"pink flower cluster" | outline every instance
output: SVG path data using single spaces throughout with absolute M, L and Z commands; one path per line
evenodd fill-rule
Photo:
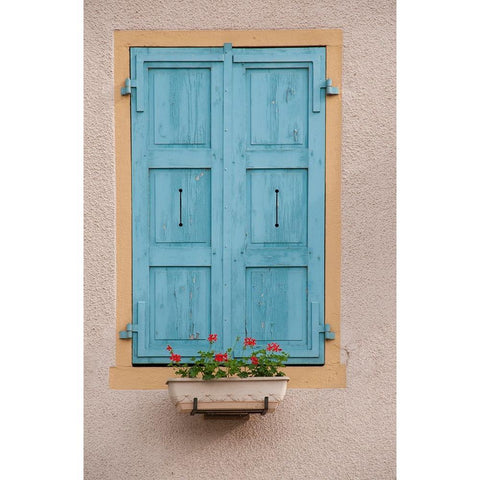
M 170 352 L 171 353 L 170 358 L 171 361 L 174 362 L 180 362 L 181 360 L 181 355 L 177 354 L 176 355 L 173 351 L 173 348 L 169 345 L 167 345 L 166 350 Z
M 278 352 L 282 351 L 282 350 L 278 344 L 273 342 L 267 345 L 267 350 L 270 351 Z
M 173 348 L 168 344 L 166 348 L 170 353 L 170 360 L 175 363 L 181 362 L 181 355 L 173 353 Z M 216 353 L 213 359 L 217 362 L 228 362 L 228 353 Z M 282 350 L 278 344 L 274 342 L 267 344 L 266 350 L 274 352 L 281 352 Z M 249 346 L 253 347 L 256 346 L 256 340 L 251 337 L 245 337 L 244 340 L 244 346 Z M 211 344 L 215 343 L 218 339 L 218 334 L 210 334 L 208 337 L 208 342 Z M 251 365 L 259 365 L 259 359 L 254 355 L 250 357 Z
M 180 362 L 181 360 L 181 355 L 172 353 L 170 357 L 170 360 L 173 362 Z
M 220 353 L 215 355 L 215 361 L 218 362 L 224 362 L 228 361 L 228 354 L 226 353 Z

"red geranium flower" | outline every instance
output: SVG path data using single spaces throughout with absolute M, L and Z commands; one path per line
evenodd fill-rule
M 252 356 L 251 359 L 250 358 L 252 364 L 254 365 L 258 365 L 258 358 L 256 356 Z
M 208 339 L 209 343 L 213 343 L 217 341 L 217 339 L 218 335 L 216 334 L 210 334 L 208 337 Z
M 181 360 L 181 355 L 172 353 L 170 357 L 170 360 L 173 362 L 180 362 Z
M 255 339 L 250 337 L 246 337 L 244 340 L 244 345 L 247 346 L 254 346 L 256 345 L 256 341 Z
M 215 354 L 215 361 L 217 362 L 221 362 L 228 361 L 228 355 L 226 352 L 225 354 L 219 353 L 220 354 Z
M 167 345 L 166 349 L 171 352 L 172 351 L 172 347 L 169 345 Z
M 277 343 L 272 342 L 267 345 L 267 349 L 268 351 L 272 351 L 277 352 L 282 351 L 282 350 Z

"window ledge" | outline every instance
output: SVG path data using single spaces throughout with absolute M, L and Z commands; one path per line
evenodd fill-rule
M 110 388 L 118 390 L 150 390 L 167 389 L 166 380 L 174 377 L 173 368 L 165 367 L 126 367 L 110 367 Z M 320 367 L 309 366 L 303 367 L 299 367 L 293 366 L 285 368 L 285 372 L 290 379 L 288 388 L 312 388 L 316 389 L 325 388 L 346 388 L 346 365 L 342 364 L 334 364 Z

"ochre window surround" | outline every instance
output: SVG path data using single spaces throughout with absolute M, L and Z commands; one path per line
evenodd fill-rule
M 116 365 L 110 368 L 110 389 L 140 390 L 166 389 L 166 380 L 174 375 L 170 367 L 132 367 L 132 341 L 119 340 L 119 334 L 132 319 L 132 276 L 131 209 L 131 177 L 130 98 L 119 93 L 129 75 L 129 47 L 222 47 L 226 43 L 232 43 L 233 47 L 293 47 L 326 46 L 327 75 L 335 86 L 341 87 L 342 43 L 342 31 L 338 29 L 323 30 L 282 30 L 242 31 L 238 30 L 196 31 L 114 31 L 114 80 L 116 167 Z M 326 185 L 325 256 L 325 322 L 329 324 L 336 335 L 334 340 L 325 343 L 325 366 L 290 366 L 286 368 L 290 388 L 344 388 L 346 384 L 346 366 L 340 363 L 340 294 L 341 236 L 341 88 L 340 95 L 328 97 L 326 104 Z

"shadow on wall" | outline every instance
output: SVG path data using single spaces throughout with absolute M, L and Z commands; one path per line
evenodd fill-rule
M 156 427 L 152 425 L 150 427 L 162 432 L 162 435 L 181 437 L 185 442 L 194 444 L 198 447 L 199 441 L 207 448 L 211 448 L 210 442 L 216 444 L 225 436 L 243 436 L 251 438 L 263 430 L 271 430 L 272 425 L 286 422 L 285 414 L 289 416 L 288 409 L 283 405 L 279 406 L 275 412 L 265 416 L 257 415 L 250 415 L 250 417 L 238 417 L 226 419 L 222 418 L 206 418 L 202 415 L 194 415 L 182 414 L 178 412 L 168 396 L 167 392 L 161 396 L 146 404 L 144 414 Z
M 316 434 L 328 434 L 331 417 L 328 413 L 333 399 L 325 398 L 325 392 L 310 390 L 290 390 L 283 401 L 274 412 L 263 416 L 256 414 L 246 418 L 222 419 L 207 419 L 202 415 L 190 415 L 177 412 L 166 391 L 150 393 L 141 404 L 141 411 L 130 412 L 131 417 L 129 424 L 135 423 L 136 436 L 141 437 L 151 448 L 155 443 L 159 447 L 167 446 L 172 439 L 183 448 L 195 450 L 197 454 L 203 451 L 210 451 L 232 441 L 261 442 L 263 449 L 274 448 L 294 435 L 298 434 L 299 428 L 303 431 L 313 428 Z M 311 423 L 311 414 L 314 410 L 317 421 L 315 428 Z

